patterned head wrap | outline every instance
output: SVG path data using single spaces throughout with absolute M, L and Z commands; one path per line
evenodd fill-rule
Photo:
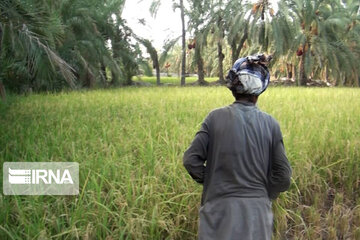
M 264 92 L 268 86 L 270 81 L 270 74 L 268 68 L 264 64 L 270 61 L 273 58 L 270 56 L 267 57 L 263 54 L 256 55 L 250 56 L 238 59 L 234 64 L 232 68 L 229 72 L 226 78 L 227 83 L 227 87 L 232 91 L 241 94 L 246 94 L 253 95 L 257 96 Z

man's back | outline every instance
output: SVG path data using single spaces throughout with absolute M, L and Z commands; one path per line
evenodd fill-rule
M 267 184 L 268 186 L 268 173 L 272 154 L 273 144 L 282 143 L 282 137 L 278 123 L 273 117 L 261 111 L 253 103 L 236 101 L 232 104 L 225 107 L 216 109 L 209 113 L 203 123 L 199 132 L 197 133 L 198 141 L 195 138 L 192 144 L 184 154 L 184 164 L 191 173 L 192 169 L 191 163 L 186 166 L 186 158 L 189 162 L 194 162 L 191 159 L 199 154 L 198 149 L 202 149 L 206 148 L 206 155 L 200 157 L 206 160 L 206 168 L 204 168 L 203 184 L 204 184 L 202 203 L 218 198 L 231 197 L 268 197 Z
M 278 130 L 278 126 L 274 119 L 269 115 L 259 110 L 254 104 L 247 103 L 236 102 L 229 106 L 215 110 L 210 114 L 209 125 L 209 150 L 206 165 L 204 184 L 204 202 L 220 197 L 267 197 L 267 192 L 266 188 L 267 180 L 267 175 L 273 138 L 281 139 L 281 135 Z

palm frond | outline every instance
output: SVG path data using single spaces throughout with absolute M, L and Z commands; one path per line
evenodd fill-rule
M 75 82 L 75 78 L 74 74 L 75 70 L 51 49 L 45 44 L 32 32 L 25 28 L 25 29 L 19 31 L 19 35 L 23 40 L 23 42 L 25 46 L 29 51 L 30 52 L 37 52 L 37 49 L 33 50 L 29 49 L 32 48 L 37 47 L 44 51 L 49 59 L 49 64 L 50 62 L 51 66 L 56 67 L 72 89 L 76 88 Z

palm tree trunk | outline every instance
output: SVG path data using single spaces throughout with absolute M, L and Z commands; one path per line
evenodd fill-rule
M 328 84 L 330 82 L 329 79 L 329 71 L 327 65 L 325 68 L 324 74 L 325 72 L 325 80 Z
M 287 73 L 287 77 L 288 79 L 292 79 L 293 75 L 293 68 L 292 63 L 288 64 L 290 63 L 286 63 Z
M 195 49 L 195 56 L 197 64 L 198 70 L 198 84 L 201 85 L 205 85 L 208 83 L 205 81 L 204 74 L 204 63 L 201 55 L 200 48 L 199 44 L 196 44 Z
M 184 13 L 184 9 L 183 0 L 180 0 L 181 19 L 182 25 L 182 56 L 181 73 L 181 86 L 183 86 L 185 85 L 186 65 L 186 37 L 185 24 Z
M 154 56 L 153 61 L 153 65 L 156 71 L 156 84 L 159 85 L 160 85 L 160 68 L 158 59 L 157 52 Z
M 101 62 L 100 69 L 101 80 L 104 88 L 105 87 L 107 86 L 107 80 L 106 67 L 104 63 L 105 62 Z
M 85 86 L 88 88 L 93 88 L 95 85 L 95 77 L 94 75 L 88 67 L 86 70 L 85 82 Z
M 202 57 L 201 57 L 197 60 L 198 70 L 198 79 L 199 85 L 204 85 L 206 84 L 204 73 L 204 65 Z
M 222 51 L 222 45 L 220 39 L 218 42 L 218 55 L 219 67 L 218 65 L 219 71 L 219 83 L 221 84 L 225 84 L 224 76 L 223 71 L 223 61 L 225 56 L 224 55 Z
M 219 83 L 221 84 L 225 84 L 224 76 L 223 71 L 223 63 L 224 57 L 222 45 L 222 41 L 224 37 L 224 32 L 223 27 L 222 18 L 220 15 L 217 22 L 219 29 L 219 37 L 217 42 L 218 54 L 218 61 L 219 79 Z M 220 4 L 222 4 L 222 3 L 220 0 Z
M 306 86 L 307 80 L 307 78 L 305 70 L 305 58 L 306 54 L 305 49 L 305 45 L 304 43 L 303 49 L 303 53 L 301 57 L 299 68 L 299 76 L 298 85 L 302 86 Z
M 119 29 L 117 28 L 115 31 L 115 35 L 113 36 L 112 43 L 113 59 L 117 62 L 120 55 L 119 52 L 121 51 L 120 46 L 121 39 L 120 34 L 121 34 Z M 120 78 L 119 74 L 116 70 L 112 70 L 112 78 L 110 84 L 113 86 L 119 85 L 120 83 Z
M 119 76 L 117 71 L 116 70 L 112 70 L 111 73 L 111 78 L 110 85 L 114 86 L 118 84 L 119 82 Z M 115 50 L 113 47 L 113 57 L 115 60 L 116 61 L 117 61 L 116 58 Z

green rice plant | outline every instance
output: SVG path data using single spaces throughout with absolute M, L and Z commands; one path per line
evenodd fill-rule
M 25 96 L 11 96 L 6 103 L 0 103 L 0 163 L 7 161 L 74 161 L 80 164 L 80 193 L 76 196 L 10 196 L 0 195 L 0 239 L 197 239 L 198 213 L 202 188 L 189 177 L 182 164 L 182 156 L 208 112 L 215 108 L 230 104 L 234 101 L 229 91 L 224 87 L 125 87 L 127 88 L 48 94 L 44 93 Z M 271 87 L 259 97 L 258 107 L 272 115 L 280 122 L 287 154 L 293 169 L 292 185 L 289 190 L 272 203 L 275 217 L 273 239 L 355 239 L 359 238 L 360 206 L 359 188 L 360 180 L 360 110 L 359 89 L 339 88 L 295 88 Z M 0 170 L 1 184 L 3 178 Z

